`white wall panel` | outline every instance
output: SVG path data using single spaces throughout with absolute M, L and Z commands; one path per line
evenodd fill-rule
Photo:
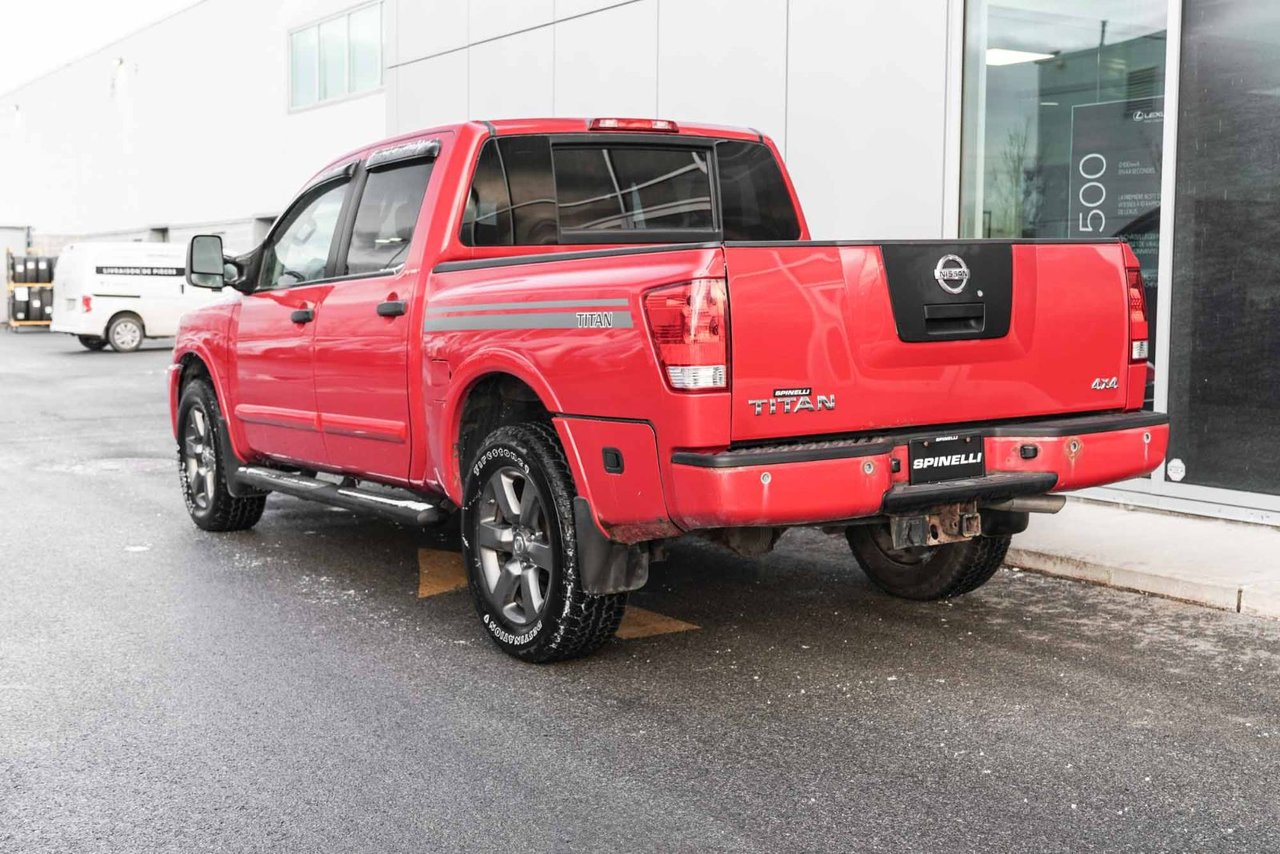
M 466 46 L 469 38 L 468 33 L 470 9 L 470 0 L 406 0 L 398 3 L 387 3 L 388 11 L 394 5 L 395 19 L 394 42 L 396 49 L 393 61 L 398 64 Z
M 0 98 L 0 222 L 30 224 L 47 234 L 86 234 L 242 220 L 279 210 L 308 176 L 334 157 L 384 134 L 465 119 L 543 114 L 660 116 L 758 127 L 786 145 L 787 158 L 816 235 L 834 237 L 920 237 L 940 234 L 943 218 L 947 0 L 889 3 L 807 0 L 788 0 L 487 0 L 384 0 L 388 63 L 386 90 L 293 113 L 287 107 L 287 33 L 290 28 L 358 4 L 352 0 L 208 0 Z M 236 62 L 193 62 L 190 44 L 235 43 Z M 206 131 L 209 109 L 234 104 L 223 128 Z
M 392 133 L 399 133 L 468 119 L 468 80 L 469 76 L 467 50 L 449 53 L 401 66 L 394 72 L 394 94 L 395 106 L 394 123 L 388 130 Z
M 554 15 L 554 0 L 470 0 L 470 42 L 474 43 L 537 26 L 551 23 Z
M 554 34 L 551 26 L 505 37 L 470 48 L 470 115 L 476 118 L 491 119 L 550 115 L 553 111 L 553 80 Z
M 780 146 L 784 145 L 786 77 L 786 0 L 660 0 L 658 19 L 658 116 L 665 118 L 754 127 L 773 137 Z
M 330 13 L 334 1 L 266 6 L 259 0 L 209 0 L 61 68 L 0 99 L 0 222 L 27 223 L 50 233 L 81 234 L 234 219 L 279 209 L 310 174 L 344 151 L 376 139 L 385 131 L 387 105 L 382 90 L 313 109 L 289 113 L 287 102 L 287 27 Z M 192 56 L 191 45 L 234 44 L 234 61 L 204 62 Z
M 657 108 L 657 0 L 639 2 L 556 23 L 555 68 L 555 112 L 564 116 L 597 116 L 601 115 L 652 116 Z
M 947 65 L 947 0 L 913 0 L 909 3 L 848 2 L 844 0 L 805 0 L 791 3 L 787 160 L 816 238 L 924 238 L 942 235 Z

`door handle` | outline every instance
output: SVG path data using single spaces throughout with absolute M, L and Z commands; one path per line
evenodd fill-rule
M 404 315 L 407 311 L 407 301 L 403 300 L 389 300 L 380 303 L 377 307 L 377 315 L 384 317 L 395 317 Z
M 305 324 L 314 321 L 314 310 L 309 308 L 293 310 L 291 317 L 292 322 L 298 324 Z

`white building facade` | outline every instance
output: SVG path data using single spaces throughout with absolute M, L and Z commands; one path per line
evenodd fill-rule
M 221 232 L 231 250 L 250 249 L 307 176 L 340 153 L 386 135 L 459 120 L 533 116 L 641 116 L 750 126 L 773 137 L 784 153 L 815 238 L 1055 237 L 1126 236 L 1142 259 L 1156 342 L 1149 405 L 1173 415 L 1172 463 L 1154 475 L 1100 495 L 1139 504 L 1280 524 L 1280 466 L 1268 442 L 1280 417 L 1280 301 L 1276 278 L 1280 142 L 1280 8 L 1265 0 L 702 0 L 206 0 L 0 98 L 0 225 L 30 226 L 32 250 L 53 253 L 67 241 L 87 237 L 179 241 L 196 232 Z

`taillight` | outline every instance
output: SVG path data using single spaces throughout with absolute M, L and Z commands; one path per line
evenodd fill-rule
M 590 121 L 589 129 L 593 131 L 613 130 L 618 131 L 631 131 L 677 133 L 679 129 L 675 122 L 669 120 L 630 118 L 596 118 Z
M 92 312 L 92 297 L 89 295 L 83 295 L 81 298 L 81 304 L 83 312 L 88 313 Z
M 1149 355 L 1149 328 L 1145 300 L 1145 288 L 1140 269 L 1136 268 L 1127 269 L 1129 321 L 1132 362 L 1146 362 Z
M 689 282 L 653 290 L 644 295 L 643 301 L 646 318 L 656 347 L 658 359 L 670 387 L 679 391 L 719 390 L 727 388 L 728 337 L 728 310 L 726 281 L 722 279 L 697 279 Z

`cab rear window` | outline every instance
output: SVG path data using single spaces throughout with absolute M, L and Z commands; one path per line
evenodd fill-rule
M 708 145 L 656 144 L 572 139 L 561 143 L 548 136 L 514 136 L 489 140 L 482 149 L 464 213 L 461 241 L 470 246 L 696 241 L 701 240 L 782 240 L 799 238 L 799 222 L 781 171 L 769 147 L 759 143 L 724 140 Z
M 664 146 L 659 148 L 583 146 L 553 147 L 553 162 L 559 224 L 562 236 L 571 232 L 632 231 L 675 229 L 709 231 L 715 228 L 712 206 L 710 170 L 711 151 Z

